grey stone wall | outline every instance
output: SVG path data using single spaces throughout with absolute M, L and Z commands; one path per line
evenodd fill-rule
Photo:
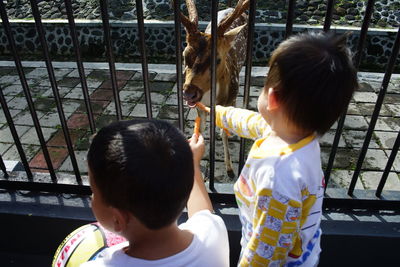
M 146 50 L 150 62 L 175 62 L 175 32 L 173 22 L 145 22 Z M 371 29 L 368 33 L 367 41 L 363 53 L 362 69 L 383 71 L 391 52 L 396 34 L 395 30 L 388 30 Z M 136 22 L 120 22 L 111 24 L 111 32 L 114 54 L 117 60 L 123 62 L 140 62 L 140 54 L 138 45 L 137 26 Z M 285 25 L 279 24 L 268 24 L 258 23 L 255 28 L 254 37 L 253 64 L 265 65 L 271 53 L 284 38 Z M 106 61 L 103 40 L 103 30 L 101 22 L 77 22 L 77 30 L 83 59 L 87 61 Z M 68 23 L 64 21 L 44 23 L 47 43 L 53 59 L 58 60 L 74 60 L 74 51 Z M 37 60 L 41 58 L 42 52 L 34 23 L 30 22 L 20 22 L 12 23 L 13 34 L 21 57 L 25 60 L 33 59 Z M 2 27 L 0 29 L 0 56 L 2 60 L 13 60 L 7 45 L 8 41 Z M 359 39 L 359 31 L 355 28 L 340 27 L 331 29 L 338 33 L 353 31 L 349 43 L 354 53 Z M 302 26 L 295 26 L 293 32 L 320 30 L 320 27 Z M 206 22 L 200 22 L 200 28 L 205 28 Z M 182 35 L 186 34 L 182 29 Z

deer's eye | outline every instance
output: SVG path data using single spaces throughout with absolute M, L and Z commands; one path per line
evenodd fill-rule
M 216 60 L 216 64 L 219 65 L 221 62 L 221 58 L 217 58 Z

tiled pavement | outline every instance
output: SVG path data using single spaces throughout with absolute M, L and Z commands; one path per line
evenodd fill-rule
M 360 90 L 356 92 L 350 105 L 333 170 L 329 187 L 348 187 L 365 135 L 384 74 L 370 73 L 359 73 Z M 361 175 L 355 189 L 375 189 L 381 176 L 400 128 L 400 75 L 393 74 L 369 148 Z M 72 165 L 67 150 L 46 68 L 42 62 L 23 62 L 24 69 L 50 155 L 55 169 L 60 172 L 73 172 Z M 78 72 L 75 63 L 65 63 L 53 62 L 54 69 L 65 115 L 73 143 L 79 168 L 84 175 L 87 171 L 85 158 L 91 134 Z M 47 167 L 39 143 L 16 70 L 12 62 L 0 62 L 0 88 L 4 94 L 31 168 L 37 172 L 46 172 Z M 85 63 L 85 71 L 96 127 L 100 128 L 116 120 L 115 107 L 107 63 Z M 176 124 L 178 119 L 177 96 L 175 81 L 175 73 L 176 69 L 174 65 L 150 65 L 149 70 L 153 117 L 168 120 Z M 146 109 L 142 81 L 141 66 L 137 64 L 116 64 L 118 85 L 123 119 L 146 117 Z M 2 110 L 0 110 L 0 153 L 5 161 L 20 161 L 18 153 Z M 255 109 L 258 95 L 261 90 L 266 69 L 259 67 L 253 67 L 252 82 L 250 97 L 250 108 Z M 216 140 L 216 181 L 232 182 L 225 174 L 223 159 L 222 141 Z M 397 156 L 384 190 L 400 190 L 400 156 Z M 331 131 L 321 138 L 323 165 L 327 162 L 335 131 L 335 124 Z M 195 112 L 185 108 L 184 116 L 187 136 L 191 133 Z M 234 165 L 237 166 L 239 151 L 238 138 L 233 137 L 230 144 Z M 237 101 L 239 107 L 243 101 L 243 94 L 241 91 Z M 206 169 L 208 165 L 207 152 L 202 165 Z

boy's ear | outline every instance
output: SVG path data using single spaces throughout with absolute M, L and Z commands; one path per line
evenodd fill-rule
M 275 89 L 274 91 L 274 88 L 269 88 L 268 91 L 268 101 L 267 110 L 271 111 L 276 109 L 279 108 L 279 102 L 277 97 L 277 93 Z
M 113 227 L 114 232 L 118 233 L 123 232 L 126 228 L 129 220 L 129 216 L 128 213 L 122 210 L 113 207 L 112 209 Z

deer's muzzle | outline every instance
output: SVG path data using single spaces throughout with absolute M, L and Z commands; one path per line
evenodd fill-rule
M 183 97 L 186 102 L 187 100 L 187 103 L 189 107 L 193 107 L 195 106 L 197 102 L 201 101 L 203 94 L 202 90 L 198 87 L 196 85 L 190 84 L 185 84 L 183 87 Z

